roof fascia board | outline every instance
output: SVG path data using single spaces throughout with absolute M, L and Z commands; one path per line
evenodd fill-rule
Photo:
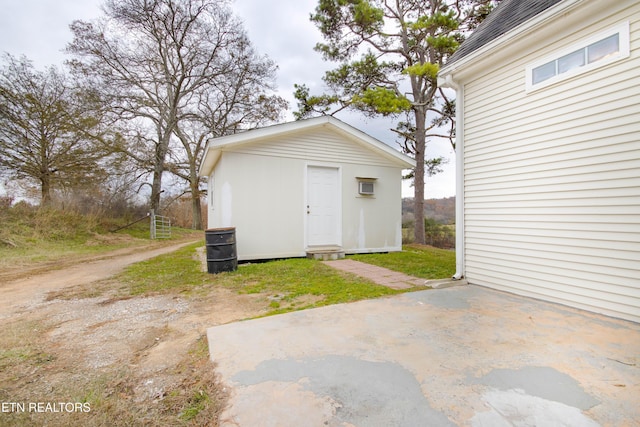
M 489 52 L 504 49 L 516 40 L 530 32 L 535 30 L 552 20 L 559 15 L 569 12 L 582 3 L 589 0 L 565 0 L 549 8 L 522 24 L 502 35 L 466 56 L 455 62 L 449 66 L 444 66 L 440 71 L 438 75 L 438 83 L 445 87 L 451 87 L 452 81 L 457 79 L 455 74 L 461 70 L 466 69 L 485 58 Z
M 221 157 L 222 151 L 213 149 L 209 150 L 208 146 L 204 152 L 205 154 L 198 170 L 198 175 L 202 177 L 205 176 L 209 176 L 210 174 Z
M 330 126 L 350 139 L 393 161 L 403 168 L 415 168 L 415 160 L 365 133 L 331 116 L 321 116 L 314 118 L 275 125 L 217 138 L 210 139 L 205 150 L 205 156 L 200 168 L 200 174 L 209 174 L 219 159 L 221 151 L 240 145 L 275 136 L 301 132 L 306 129 L 322 126 Z

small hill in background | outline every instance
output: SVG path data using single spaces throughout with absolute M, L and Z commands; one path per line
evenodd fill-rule
M 431 199 L 425 200 L 425 240 L 428 245 L 440 248 L 453 249 L 455 246 L 455 197 L 438 199 Z M 415 217 L 413 212 L 414 202 L 413 198 L 404 198 L 402 201 L 402 213 L 403 243 L 412 243 L 414 240 L 414 221 Z
M 424 210 L 425 214 L 425 218 L 429 218 L 440 224 L 455 224 L 455 196 L 446 198 L 438 199 L 429 199 L 425 200 L 425 206 Z M 402 207 L 403 223 L 409 222 L 413 221 L 413 198 L 402 198 Z

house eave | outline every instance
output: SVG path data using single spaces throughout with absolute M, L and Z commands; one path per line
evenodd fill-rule
M 205 150 L 205 154 L 199 168 L 198 173 L 201 177 L 209 176 L 221 157 L 222 150 L 210 148 L 208 143 Z
M 315 118 L 304 120 L 284 123 L 208 140 L 199 170 L 200 176 L 208 176 L 214 168 L 221 156 L 223 151 L 232 149 L 241 145 L 255 142 L 264 139 L 276 136 L 282 136 L 293 133 L 298 133 L 305 130 L 321 126 L 329 126 L 351 140 L 362 145 L 393 162 L 404 169 L 415 168 L 415 160 L 403 154 L 373 137 L 341 121 L 330 116 L 321 116 Z
M 441 87 L 455 88 L 453 85 L 458 83 L 474 71 L 476 67 L 488 58 L 492 54 L 498 52 L 505 55 L 508 55 L 515 42 L 522 39 L 528 34 L 544 26 L 558 16 L 570 12 L 583 3 L 590 0 L 564 0 L 537 15 L 531 19 L 495 39 L 451 64 L 443 67 L 438 74 L 438 85 Z

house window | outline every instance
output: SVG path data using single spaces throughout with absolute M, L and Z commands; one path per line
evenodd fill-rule
M 365 196 L 373 196 L 375 193 L 375 182 L 376 178 L 371 178 L 357 177 L 358 183 L 358 194 Z
M 552 56 L 531 64 L 527 68 L 527 90 L 534 90 L 554 83 L 570 77 L 619 60 L 629 56 L 629 22 L 622 24 L 587 39 L 567 49 L 557 52 Z

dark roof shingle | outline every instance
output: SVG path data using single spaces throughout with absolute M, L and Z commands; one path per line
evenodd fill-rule
M 449 65 L 473 52 L 542 12 L 552 6 L 563 0 L 503 0 L 462 44 L 458 50 L 450 57 L 446 64 Z

